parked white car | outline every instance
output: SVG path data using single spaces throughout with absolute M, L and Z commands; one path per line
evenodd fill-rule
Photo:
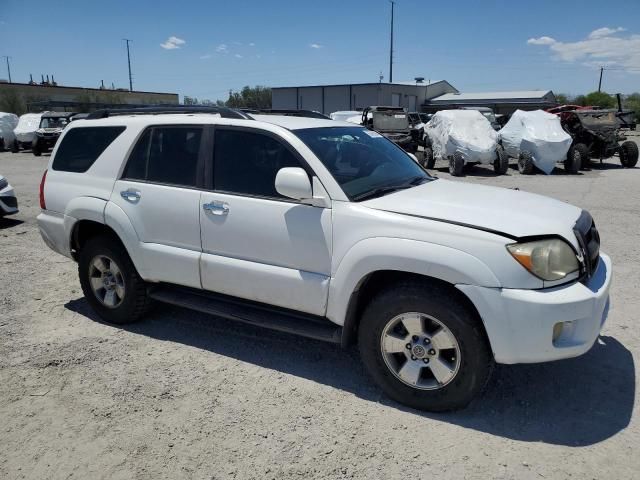
M 15 153 L 22 149 L 31 149 L 33 141 L 35 137 L 35 133 L 38 129 L 41 121 L 42 113 L 28 113 L 20 116 L 18 123 L 14 130 L 15 140 L 12 145 L 12 151 Z
M 0 151 L 11 148 L 9 147 L 14 143 L 15 137 L 13 130 L 18 124 L 18 118 L 16 114 L 4 112 L 0 112 Z
M 424 164 L 426 168 L 433 168 L 438 159 L 448 161 L 450 174 L 456 176 L 462 176 L 465 165 L 484 164 L 493 165 L 496 174 L 505 174 L 508 169 L 508 159 L 498 141 L 498 135 L 487 118 L 480 111 L 473 109 L 438 111 L 424 127 Z
M 18 211 L 18 204 L 16 196 L 13 187 L 9 183 L 7 179 L 0 174 L 0 217 L 17 213 Z
M 48 247 L 78 262 L 80 283 L 87 301 L 104 320 L 121 325 L 142 318 L 151 299 L 166 302 L 261 326 L 346 345 L 357 342 L 367 371 L 389 396 L 412 407 L 436 411 L 465 407 L 485 386 L 494 362 L 510 364 L 549 361 L 581 355 L 592 347 L 607 316 L 612 267 L 609 257 L 600 252 L 599 236 L 590 214 L 563 202 L 525 192 L 442 180 L 429 176 L 411 157 L 379 134 L 349 123 L 287 116 L 249 115 L 218 107 L 218 115 L 165 113 L 148 109 L 135 114 L 104 113 L 69 125 L 54 149 L 41 184 L 39 229 Z
M 565 160 L 572 143 L 572 137 L 562 129 L 559 116 L 541 110 L 531 111 L 516 110 L 508 122 L 499 132 L 501 144 L 509 157 L 518 159 L 518 166 L 520 173 L 525 174 L 533 173 L 534 167 L 547 174 L 551 173 L 558 162 Z

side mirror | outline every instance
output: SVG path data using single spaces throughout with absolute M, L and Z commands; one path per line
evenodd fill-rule
M 275 183 L 275 188 L 277 192 L 286 197 L 298 200 L 308 200 L 313 198 L 313 194 L 311 184 L 308 176 L 304 169 L 297 167 L 287 167 L 279 170 L 276 176 Z

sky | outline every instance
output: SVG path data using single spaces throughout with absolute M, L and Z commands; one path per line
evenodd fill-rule
M 245 85 L 292 86 L 340 83 L 377 82 L 381 73 L 388 82 L 390 5 L 389 0 L 181 0 L 78 1 L 0 0 L 0 55 L 10 55 L 13 82 L 27 82 L 31 72 L 38 81 L 41 74 L 53 74 L 60 85 L 98 87 L 102 79 L 107 86 L 128 87 L 126 47 L 123 38 L 130 38 L 134 90 L 172 92 L 208 100 L 226 99 L 230 89 L 239 90 Z M 556 93 L 579 94 L 597 90 L 600 65 L 604 65 L 603 90 L 611 93 L 640 91 L 640 0 L 525 0 L 464 0 L 436 1 L 398 0 L 395 9 L 395 42 L 394 81 L 407 81 L 420 76 L 432 81 L 445 79 L 462 92 L 550 89 Z M 7 78 L 5 66 L 0 62 L 0 78 Z

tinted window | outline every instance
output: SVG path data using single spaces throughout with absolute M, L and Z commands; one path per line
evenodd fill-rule
M 275 189 L 275 178 L 278 171 L 285 167 L 301 167 L 300 163 L 286 146 L 269 136 L 251 132 L 236 130 L 216 130 L 214 145 L 214 190 L 258 196 L 283 198 Z
M 136 144 L 130 156 L 123 178 L 159 183 L 184 186 L 196 186 L 198 158 L 202 133 L 202 128 L 196 127 L 155 127 L 146 131 Z
M 125 126 L 118 126 L 114 127 L 84 127 L 72 129 L 64 136 L 55 156 L 52 167 L 54 170 L 80 173 L 86 172 L 110 144 L 125 130 Z

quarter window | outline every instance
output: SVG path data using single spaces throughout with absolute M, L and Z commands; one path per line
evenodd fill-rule
M 267 135 L 241 130 L 234 130 L 216 129 L 214 144 L 214 189 L 218 191 L 264 197 L 283 198 L 275 189 L 275 178 L 277 173 L 281 168 L 302 166 L 290 150 L 282 143 Z
M 202 127 L 154 127 L 146 131 L 135 145 L 122 178 L 165 184 L 192 187 L 196 186 L 198 159 L 202 134 Z
M 74 128 L 67 132 L 64 136 L 54 158 L 52 169 L 59 171 L 81 173 L 86 172 L 111 143 L 125 130 L 125 126 L 114 126 L 112 127 L 82 127 Z

